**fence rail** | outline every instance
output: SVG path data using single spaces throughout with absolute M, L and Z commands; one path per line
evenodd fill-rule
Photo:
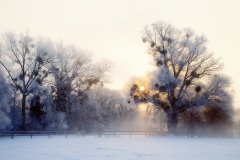
M 163 131 L 105 131 L 93 132 L 75 131 L 12 131 L 8 132 L 0 132 L 0 137 L 3 136 L 10 136 L 12 140 L 14 136 L 30 136 L 31 138 L 34 136 L 47 136 L 50 138 L 51 136 L 58 135 L 63 135 L 67 138 L 70 135 L 75 135 L 84 137 L 87 136 L 94 135 L 99 137 L 104 136 L 108 137 L 112 136 L 116 137 L 121 136 L 131 136 L 129 137 L 136 136 L 146 136 L 144 137 L 153 136 L 162 136 L 167 135 L 167 132 Z
M 101 136 L 109 137 L 113 136 L 111 137 L 129 136 L 129 137 L 136 136 L 143 136 L 147 137 L 152 136 L 163 136 L 167 135 L 167 132 L 165 131 L 103 131 L 93 132 L 75 131 L 10 131 L 6 132 L 0 132 L 0 137 L 8 136 L 12 139 L 17 136 L 28 136 L 32 138 L 34 137 L 32 136 L 47 136 L 48 138 L 59 135 L 61 136 L 65 136 L 66 139 L 69 136 L 76 136 L 81 137 L 90 136 L 94 136 L 103 137 Z M 233 132 L 232 133 L 232 137 L 235 138 L 240 138 L 240 132 L 235 132 L 237 131 Z

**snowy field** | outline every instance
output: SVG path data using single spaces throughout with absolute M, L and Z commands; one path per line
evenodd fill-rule
M 240 160 L 240 139 L 232 138 L 225 138 L 221 139 L 217 138 L 195 138 L 173 137 L 106 137 L 102 137 L 100 138 L 96 136 L 79 137 L 75 135 L 69 135 L 67 138 L 63 135 L 49 137 L 47 136 L 33 136 L 33 139 L 29 136 L 16 136 L 12 140 L 10 136 L 6 137 L 0 137 L 0 160 L 106 160 L 165 160 L 163 159 L 179 160 Z

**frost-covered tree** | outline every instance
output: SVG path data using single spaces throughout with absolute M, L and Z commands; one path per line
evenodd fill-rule
M 9 105 L 10 107 L 10 113 L 8 114 L 10 119 L 11 119 L 11 127 L 7 129 L 16 130 L 20 130 L 21 124 L 21 97 L 19 96 L 20 94 L 15 87 L 11 86 L 12 95 L 11 98 Z
M 108 62 L 106 63 L 102 63 L 98 65 L 93 63 L 91 54 L 85 51 L 83 51 L 76 47 L 72 45 L 64 45 L 60 43 L 56 45 L 56 50 L 57 52 L 55 61 L 52 68 L 51 73 L 52 79 L 48 82 L 52 84 L 52 90 L 54 97 L 54 102 L 56 110 L 63 112 L 70 116 L 73 104 L 76 103 L 82 104 L 86 101 L 88 96 L 86 92 L 90 89 L 90 87 L 94 85 L 99 84 L 103 85 L 106 81 L 105 76 L 106 74 L 112 66 L 112 64 Z
M 172 134 L 177 134 L 178 117 L 187 110 L 195 107 L 208 106 L 218 108 L 222 108 L 222 110 L 228 114 L 230 114 L 232 110 L 232 100 L 230 88 L 230 78 L 219 73 L 223 67 L 219 59 L 215 59 L 212 53 L 207 52 L 206 44 L 207 40 L 205 36 L 196 36 L 192 30 L 187 28 L 182 30 L 178 30 L 171 25 L 164 22 L 158 22 L 149 27 L 144 28 L 143 33 L 143 43 L 147 42 L 149 45 L 148 53 L 153 57 L 156 67 L 152 74 L 152 78 L 149 84 L 143 88 L 138 84 L 134 84 L 131 89 L 131 96 L 136 103 L 147 102 L 154 104 L 156 108 L 165 112 L 167 119 L 168 132 Z
M 29 111 L 29 115 L 31 119 L 30 125 L 31 124 L 27 129 L 34 130 L 44 130 L 47 124 L 47 121 L 45 115 L 46 115 L 46 111 L 43 111 L 45 110 L 43 109 L 47 107 L 44 107 L 42 102 L 40 95 L 42 94 L 37 94 L 39 95 L 35 95 L 32 97 L 31 98 Z
M 208 107 L 205 107 L 203 112 L 205 125 L 204 127 L 204 131 L 206 135 L 207 134 L 211 136 L 232 136 L 232 133 L 228 131 L 232 131 L 233 127 L 233 121 L 232 116 L 227 113 L 223 108 L 219 107 L 212 107 L 206 106 Z
M 75 103 L 74 102 L 74 107 L 71 114 L 71 123 L 69 124 L 70 128 L 75 130 L 90 131 L 96 131 L 103 130 L 104 126 L 103 120 L 101 114 L 101 107 L 97 102 L 97 101 L 89 97 L 83 104 Z
M 107 129 L 117 129 L 120 127 L 121 123 L 124 123 L 124 121 L 127 121 L 135 116 L 136 112 L 136 109 L 134 108 L 126 102 L 125 98 L 121 93 L 121 91 L 112 90 L 98 85 L 94 86 L 90 93 L 95 101 L 99 104 L 100 108 L 100 114 L 103 120 L 103 124 L 106 130 Z
M 2 69 L 0 69 L 0 100 L 0 131 L 3 130 L 5 130 L 7 126 L 11 123 L 11 121 L 7 114 L 10 112 L 10 108 L 11 92 L 11 87 L 7 82 L 4 76 L 5 76 L 2 71 Z
M 44 79 L 47 75 L 49 70 L 50 69 L 45 67 L 51 62 L 52 58 L 51 59 L 52 49 L 52 43 L 48 40 L 43 39 L 39 39 L 35 41 L 30 36 L 22 34 L 18 35 L 11 32 L 9 32 L 2 35 L 1 47 L 0 52 L 1 56 L 0 63 L 7 73 L 13 87 L 16 88 L 21 95 L 22 96 L 21 100 L 22 102 L 21 106 L 22 110 L 22 120 L 21 124 L 22 124 L 21 128 L 24 130 L 25 129 L 26 113 L 26 100 L 29 95 L 35 90 L 31 86 L 35 84 L 41 85 Z
M 56 111 L 56 109 L 54 105 L 54 96 L 52 95 L 52 91 L 50 86 L 48 85 L 46 85 L 44 86 L 39 87 L 38 93 L 33 96 L 30 97 L 29 100 L 32 101 L 34 97 L 39 96 L 41 98 L 39 102 L 40 104 L 40 108 L 36 108 L 36 110 L 37 112 L 34 113 L 39 113 L 42 115 L 37 115 L 36 117 L 36 114 L 31 116 L 31 112 L 30 111 L 31 123 L 29 127 L 32 130 L 66 130 L 68 127 L 65 113 Z M 37 107 L 36 103 L 33 107 Z

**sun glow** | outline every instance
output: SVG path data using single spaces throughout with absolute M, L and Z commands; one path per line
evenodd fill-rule
M 141 104 L 140 106 L 139 104 L 139 109 L 141 112 L 145 112 L 147 110 L 147 106 L 145 104 Z
M 146 88 L 143 86 L 142 86 L 140 87 L 140 91 L 142 91 Z

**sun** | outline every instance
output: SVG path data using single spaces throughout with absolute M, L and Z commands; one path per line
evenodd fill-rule
M 140 89 L 142 91 L 146 88 L 143 86 L 141 86 Z

